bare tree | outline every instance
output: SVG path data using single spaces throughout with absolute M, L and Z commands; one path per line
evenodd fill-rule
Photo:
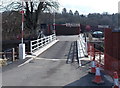
M 54 10 L 59 8 L 59 3 L 55 1 L 49 0 L 45 0 L 47 1 L 41 1 L 43 2 L 37 1 L 28 1 L 24 2 L 24 6 L 25 12 L 24 16 L 25 18 L 25 24 L 27 27 L 28 28 L 32 30 L 36 30 L 38 23 L 39 17 L 41 13 L 42 12 L 46 11 L 50 11 L 54 9 Z M 0 9 L 7 11 L 13 11 L 11 10 L 15 11 L 19 11 L 22 10 L 23 7 L 21 2 L 11 2 L 10 4 L 6 6 L 0 5 Z

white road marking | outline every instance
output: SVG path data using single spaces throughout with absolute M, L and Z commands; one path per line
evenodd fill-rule
M 48 58 L 50 59 L 46 58 L 42 58 L 34 57 L 36 58 L 32 58 L 23 63 L 17 66 L 20 67 L 26 64 L 27 64 L 31 61 L 36 59 L 37 60 L 43 60 L 56 61 L 66 61 L 68 59 L 52 59 Z
M 17 66 L 20 67 L 28 63 L 34 59 L 35 58 L 32 58 L 23 63 Z
M 41 60 L 46 60 L 57 61 L 66 61 L 68 59 L 52 59 L 48 58 L 50 59 L 46 58 L 36 58 L 34 59 Z

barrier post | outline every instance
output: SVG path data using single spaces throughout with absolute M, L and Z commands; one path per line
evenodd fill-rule
M 92 57 L 92 45 L 90 43 L 90 60 Z
M 25 44 L 23 42 L 23 36 L 24 24 L 24 9 L 23 11 L 24 7 L 23 2 L 22 0 L 22 12 L 21 10 L 22 18 L 22 25 L 21 36 L 22 36 L 21 40 L 21 44 L 19 44 L 19 59 L 25 59 Z
M 20 45 L 19 43 L 19 59 L 25 59 L 25 44 L 21 43 Z
M 32 40 L 30 43 L 30 49 L 32 55 Z
M 41 38 L 41 44 L 43 48 L 43 38 Z
M 101 65 L 101 52 L 99 52 L 99 62 Z
M 39 43 L 37 38 L 37 49 L 39 49 Z
M 16 49 L 12 48 L 12 61 L 15 61 L 15 50 Z
M 87 41 L 85 41 L 85 56 L 88 57 L 87 48 Z

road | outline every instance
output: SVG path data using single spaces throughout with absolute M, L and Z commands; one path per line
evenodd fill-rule
M 89 61 L 83 61 L 84 66 L 82 67 L 78 67 L 78 63 L 76 62 L 70 64 L 66 64 L 67 59 L 70 51 L 71 44 L 75 42 L 78 37 L 79 36 L 58 36 L 58 38 L 60 41 L 46 51 L 40 55 L 33 61 L 23 66 L 19 67 L 14 67 L 13 69 L 9 69 L 5 68 L 3 72 L 3 78 L 2 80 L 3 86 L 93 86 L 96 88 L 98 88 L 98 86 L 103 86 L 100 88 L 103 88 L 107 86 L 109 86 L 109 88 L 111 88 L 112 85 L 113 84 L 104 78 L 105 84 L 101 85 L 97 85 L 93 83 L 92 82 L 93 77 L 94 79 L 94 75 L 88 74 L 89 68 L 89 64 L 84 64 L 88 62 Z M 102 74 L 103 76 L 105 75 L 103 74 Z

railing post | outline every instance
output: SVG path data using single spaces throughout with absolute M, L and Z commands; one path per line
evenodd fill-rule
M 101 65 L 101 54 L 102 54 L 99 50 L 99 61 Z
M 48 44 L 48 37 L 46 35 L 46 44 Z
M 46 45 L 46 37 L 44 37 L 44 45 Z
M 54 40 L 56 40 L 56 35 L 54 33 Z
M 43 48 L 43 39 L 45 38 L 41 38 L 41 44 Z
M 47 45 L 49 42 L 49 36 L 47 36 Z
M 93 53 L 92 49 L 92 45 L 90 43 L 90 60 L 92 57 L 92 53 Z
M 54 39 L 54 33 L 52 36 L 52 42 Z
M 50 41 L 50 35 L 49 37 L 49 43 Z
M 30 43 L 30 49 L 32 55 L 32 40 Z
M 46 45 L 46 37 L 44 37 L 44 45 Z
M 45 37 L 45 46 L 47 43 L 47 37 Z
M 39 49 L 39 43 L 37 38 L 37 49 Z
M 52 40 L 52 34 L 51 36 L 51 42 Z
M 52 34 L 51 36 L 51 42 L 52 40 Z
M 87 49 L 87 40 L 85 43 L 85 55 L 88 56 Z
M 53 40 L 55 40 L 55 33 L 53 36 Z

